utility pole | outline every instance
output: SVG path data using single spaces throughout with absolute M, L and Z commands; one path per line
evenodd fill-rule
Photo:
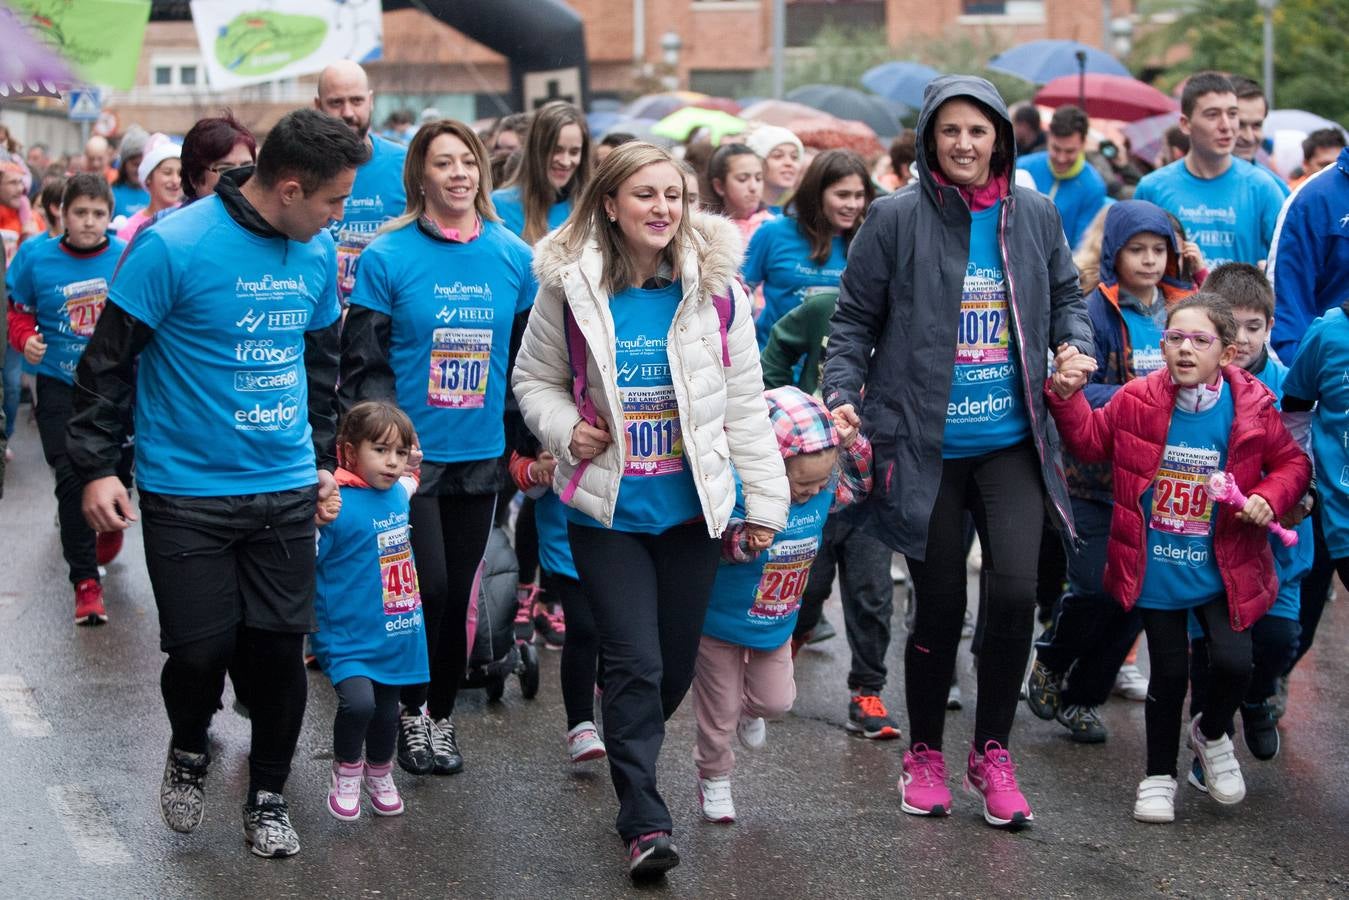
M 1278 0 L 1257 0 L 1263 14 L 1263 78 L 1266 101 L 1270 110 L 1275 109 L 1274 58 L 1274 46 L 1273 13 L 1278 4 Z
M 785 0 L 773 0 L 772 13 L 772 95 L 774 99 L 782 100 L 785 92 L 785 21 L 786 15 Z

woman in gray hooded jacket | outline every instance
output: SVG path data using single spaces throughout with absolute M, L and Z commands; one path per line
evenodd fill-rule
M 964 789 L 980 799 L 986 822 L 1016 828 L 1032 820 L 1007 747 L 1032 634 L 1041 525 L 1046 505 L 1053 520 L 1071 534 L 1071 522 L 1057 439 L 1041 395 L 1051 350 L 1067 343 L 1090 355 L 1093 334 L 1058 214 L 1048 198 L 1013 187 L 1015 142 L 1004 102 L 990 82 L 970 76 L 946 76 L 929 84 L 919 122 L 918 181 L 877 202 L 852 246 L 827 350 L 823 393 L 829 407 L 860 418 L 874 445 L 875 486 L 870 505 L 873 531 L 891 547 L 905 554 L 916 591 L 916 617 L 905 649 L 906 695 L 911 735 L 900 786 L 903 810 L 914 815 L 949 815 L 952 801 L 941 751 L 947 691 L 954 668 L 966 599 L 963 522 L 967 509 L 977 525 L 988 580 L 974 740 L 967 761 Z

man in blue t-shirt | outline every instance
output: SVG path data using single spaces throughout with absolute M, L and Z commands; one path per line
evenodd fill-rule
M 254 725 L 243 833 L 254 854 L 266 857 L 291 856 L 300 849 L 282 794 L 300 730 L 307 692 L 301 644 L 314 625 L 315 553 L 314 522 L 332 522 L 341 504 L 334 478 L 339 315 L 334 248 L 324 226 L 340 217 L 358 167 L 370 154 L 349 128 L 311 109 L 285 115 L 269 133 L 250 178 L 227 173 L 213 196 L 189 205 L 141 235 L 115 274 L 107 303 L 76 371 L 74 411 L 66 435 L 71 464 L 85 483 L 82 510 L 96 532 L 121 531 L 137 518 L 114 468 L 126 430 L 122 420 L 135 395 L 136 463 L 147 565 L 157 605 L 166 664 L 160 682 L 172 733 L 160 796 L 163 820 L 174 831 L 191 832 L 202 822 L 208 756 L 207 729 L 220 700 L 227 666 Z
M 1084 151 L 1089 125 L 1085 112 L 1072 104 L 1057 108 L 1051 119 L 1046 150 L 1018 157 L 1017 168 L 1027 171 L 1034 179 L 1036 188 L 1051 199 L 1060 213 L 1066 238 L 1070 247 L 1076 247 L 1085 231 L 1107 200 L 1106 182 L 1091 164 L 1087 162 Z
M 1230 79 L 1235 91 L 1238 107 L 1238 129 L 1233 151 L 1234 156 L 1249 163 L 1270 176 L 1286 199 L 1292 191 L 1283 177 L 1257 158 L 1264 143 L 1263 125 L 1269 111 L 1268 102 L 1263 89 L 1259 83 L 1249 78 L 1233 75 Z
M 1237 95 L 1227 76 L 1205 71 L 1190 77 L 1182 93 L 1180 126 L 1190 140 L 1190 149 L 1184 158 L 1146 175 L 1137 186 L 1134 199 L 1151 201 L 1176 216 L 1184 226 L 1187 239 L 1198 244 L 1210 268 L 1229 262 L 1262 263 L 1268 255 L 1284 196 L 1274 177 L 1233 156 L 1239 128 Z
M 355 283 L 355 267 L 360 254 L 385 222 L 404 213 L 406 204 L 403 171 L 407 148 L 370 131 L 374 97 L 366 73 L 359 64 L 349 60 L 341 60 L 326 67 L 319 76 L 315 107 L 324 114 L 341 120 L 356 133 L 370 151 L 369 160 L 358 168 L 356 179 L 340 220 L 332 226 L 331 232 L 337 246 L 339 297 L 344 309 Z

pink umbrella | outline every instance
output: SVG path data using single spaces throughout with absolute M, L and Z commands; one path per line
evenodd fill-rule
M 1057 78 L 1049 82 L 1035 95 L 1034 102 L 1038 105 L 1055 108 L 1065 105 L 1085 103 L 1085 110 L 1089 116 L 1126 121 L 1132 121 L 1179 110 L 1176 100 L 1149 85 L 1130 77 L 1093 73 L 1088 73 L 1084 76 L 1070 75 Z
M 0 4 L 0 47 L 6 48 L 0 55 L 0 96 L 45 94 L 59 96 L 59 88 L 72 86 L 79 81 L 65 61 L 35 39 L 6 6 Z
M 854 120 L 845 120 L 818 114 L 809 118 L 791 120 L 786 127 L 799 137 L 804 145 L 816 150 L 837 149 L 849 149 L 865 157 L 881 153 L 884 148 L 874 130 L 868 124 Z
M 763 100 L 742 109 L 739 115 L 744 119 L 784 127 L 796 119 L 818 119 L 824 116 L 831 117 L 819 110 L 796 102 L 780 100 Z

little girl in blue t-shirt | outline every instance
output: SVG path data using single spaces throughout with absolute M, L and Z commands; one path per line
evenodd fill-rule
M 1085 461 L 1111 461 L 1113 506 L 1104 588 L 1127 609 L 1141 608 L 1151 664 L 1146 711 L 1146 776 L 1138 786 L 1133 814 L 1138 821 L 1160 823 L 1174 821 L 1178 748 L 1189 661 L 1187 618 L 1192 613 L 1203 629 L 1209 651 L 1207 696 L 1189 728 L 1188 742 L 1198 758 L 1210 797 L 1222 804 L 1237 804 L 1245 797 L 1245 783 L 1226 727 L 1245 695 L 1252 671 L 1251 627 L 1267 613 L 1275 600 L 1277 581 L 1265 526 L 1301 500 L 1310 479 L 1310 462 L 1283 426 L 1270 391 L 1247 371 L 1234 365 L 1237 326 L 1229 304 L 1216 294 L 1200 293 L 1170 308 L 1160 342 L 1166 368 L 1126 383 L 1103 407 L 1093 410 L 1078 390 L 1096 363 L 1070 347 L 1061 348 L 1045 395 L 1067 449 Z M 1215 503 L 1205 489 L 1210 474 L 1225 471 L 1247 498 L 1241 510 Z
M 409 501 L 417 486 L 415 470 L 421 459 L 410 417 L 389 402 L 369 401 L 356 404 L 344 418 L 337 441 L 340 466 L 335 474 L 340 490 L 341 510 L 335 521 L 319 529 L 315 607 L 319 627 L 311 646 L 339 696 L 333 728 L 334 759 L 327 810 L 338 819 L 349 821 L 359 818 L 362 786 L 376 815 L 394 817 L 405 810 L 392 776 L 401 685 L 424 683 L 430 677 L 421 601 L 411 548 L 408 517 Z
M 693 682 L 697 730 L 694 754 L 703 815 L 708 821 L 728 823 L 735 819 L 729 780 L 734 763 L 733 734 L 747 750 L 762 746 L 765 739 L 765 718 L 778 718 L 790 709 L 795 699 L 791 639 L 802 597 L 829 512 L 865 498 L 871 486 L 869 441 L 844 420 L 834 418 L 819 400 L 791 385 L 765 391 L 770 418 L 784 461 L 792 495 L 787 524 L 766 551 L 750 555 L 743 547 L 743 496 L 738 496 L 732 524 L 723 537 L 724 561 L 717 574 L 703 628 Z

